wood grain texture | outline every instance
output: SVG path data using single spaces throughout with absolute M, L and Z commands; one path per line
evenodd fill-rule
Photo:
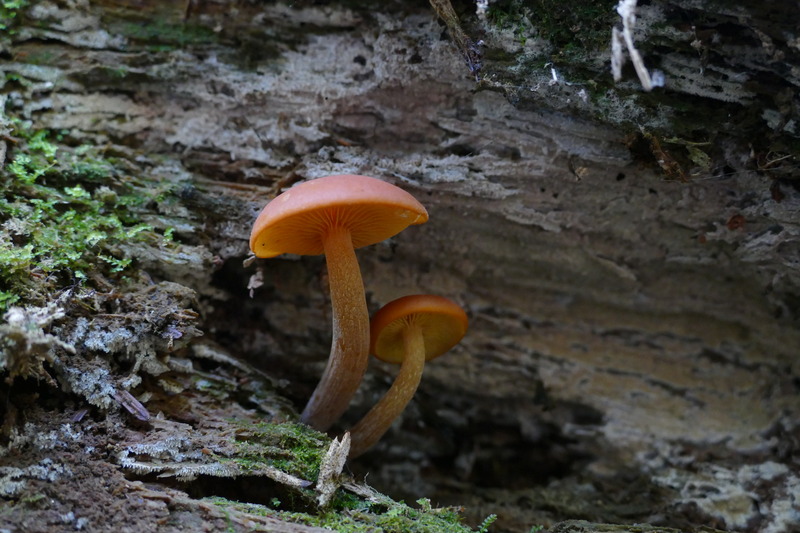
M 251 220 L 270 198 L 295 182 L 343 172 L 379 176 L 411 192 L 429 209 L 430 222 L 358 253 L 371 311 L 404 294 L 428 292 L 454 298 L 470 312 L 470 332 L 454 351 L 427 366 L 418 392 L 398 428 L 351 468 L 379 488 L 411 501 L 426 495 L 444 504 L 467 505 L 470 521 L 496 511 L 499 530 L 528 531 L 532 525 L 574 518 L 597 521 L 661 523 L 673 527 L 706 525 L 730 530 L 790 532 L 800 439 L 798 252 L 800 248 L 800 192 L 796 178 L 797 71 L 791 65 L 798 48 L 763 6 L 713 7 L 700 2 L 652 2 L 639 12 L 643 54 L 667 74 L 667 87 L 644 96 L 633 76 L 614 87 L 605 50 L 595 49 L 580 73 L 568 69 L 532 8 L 548 2 L 527 2 L 515 24 L 528 36 L 476 16 L 471 2 L 456 5 L 465 32 L 487 42 L 480 79 L 476 80 L 426 2 L 351 3 L 141 2 L 36 3 L 6 51 L 2 72 L 33 80 L 10 96 L 6 107 L 44 127 L 67 131 L 136 164 L 147 175 L 180 185 L 183 204 L 173 213 L 154 213 L 185 225 L 178 235 L 205 255 L 202 268 L 167 268 L 159 257 L 149 262 L 155 275 L 178 280 L 199 292 L 206 335 L 289 386 L 285 395 L 301 406 L 324 368 L 330 336 L 323 262 L 318 258 L 264 260 L 243 269 Z M 394 369 L 374 363 L 340 430 L 357 420 L 387 389 Z M 262 283 L 250 298 L 246 279 L 258 271 Z M 735 38 L 737 24 L 749 27 L 747 38 Z

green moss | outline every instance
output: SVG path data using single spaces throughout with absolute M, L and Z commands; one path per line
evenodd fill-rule
M 311 526 L 329 528 L 337 531 L 416 532 L 414 531 L 459 533 L 473 531 L 461 523 L 461 516 L 457 508 L 433 508 L 429 500 L 419 499 L 415 508 L 375 492 L 368 499 L 340 488 L 326 509 L 314 512 L 315 493 L 310 489 L 294 489 L 271 500 L 269 505 L 236 502 L 221 498 L 210 498 L 210 502 L 229 512 L 271 517 Z M 305 480 L 313 481 L 318 478 L 321 460 L 330 445 L 330 438 L 302 424 L 292 423 L 250 423 L 232 420 L 236 428 L 236 455 L 231 459 L 245 472 L 256 473 L 265 467 L 271 467 Z M 486 531 L 495 518 L 490 515 L 477 531 Z
M 11 135 L 18 140 L 10 154 L 11 161 L 0 172 L 0 284 L 0 310 L 20 301 L 40 302 L 61 288 L 78 284 L 92 284 L 90 278 L 121 275 L 134 262 L 121 245 L 133 241 L 165 246 L 170 243 L 162 234 L 141 220 L 141 208 L 146 202 L 157 201 L 165 191 L 162 185 L 147 183 L 125 174 L 114 166 L 112 161 L 100 157 L 94 148 L 83 146 L 72 148 L 58 143 L 65 132 L 34 131 L 23 121 L 10 121 Z
M 238 422 L 240 430 L 237 434 L 236 448 L 237 452 L 235 461 L 247 471 L 255 471 L 262 466 L 269 466 L 305 480 L 314 480 L 318 477 L 321 460 L 329 445 L 331 439 L 303 424 L 291 423 L 274 424 L 263 422 L 251 424 Z
M 559 0 L 503 0 L 491 4 L 488 14 L 488 19 L 492 24 L 506 28 L 511 26 L 524 44 L 528 24 L 532 24 L 539 36 L 549 41 L 554 46 L 549 60 L 562 67 L 591 62 L 598 52 L 608 48 L 610 40 L 610 30 L 617 15 L 614 10 L 617 0 L 589 0 L 581 2 L 563 2 Z
M 223 498 L 211 498 L 206 501 L 220 508 L 256 516 L 266 516 L 314 527 L 320 527 L 342 532 L 362 532 L 366 531 L 392 533 L 415 532 L 438 533 L 465 533 L 474 531 L 462 523 L 457 508 L 433 508 L 427 499 L 418 500 L 418 509 L 401 502 L 397 502 L 376 493 L 380 501 L 368 501 L 351 494 L 349 508 L 335 507 L 319 514 L 279 511 L 265 506 L 231 501 Z M 486 519 L 476 531 L 485 532 L 494 520 L 493 515 Z
M 610 40 L 610 29 L 618 16 L 614 9 L 618 0 L 591 0 L 580 2 L 562 2 L 558 0 L 537 0 L 527 3 L 533 12 L 533 20 L 541 32 L 542 36 L 552 42 L 556 49 L 554 60 L 574 61 L 588 56 L 594 56 L 597 52 L 608 48 Z
M 198 24 L 179 22 L 172 23 L 162 20 L 155 19 L 155 21 L 143 21 L 139 23 L 127 21 L 109 24 L 109 30 L 126 37 L 133 45 L 144 45 L 150 51 L 167 51 L 216 42 L 217 37 L 212 29 Z
M 28 5 L 28 0 L 2 0 L 0 3 L 0 32 L 9 34 L 13 33 L 15 27 L 19 19 L 20 12 Z
M 518 40 L 520 45 L 524 46 L 527 41 L 528 35 L 533 29 L 527 16 L 528 12 L 523 7 L 521 2 L 505 2 L 501 4 L 497 3 L 491 4 L 487 12 L 487 17 L 490 23 L 496 27 L 500 28 L 513 30 L 515 36 Z

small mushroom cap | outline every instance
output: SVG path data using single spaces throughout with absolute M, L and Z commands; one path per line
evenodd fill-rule
M 464 310 L 450 299 L 433 295 L 410 295 L 391 301 L 374 314 L 370 325 L 371 333 L 370 352 L 378 358 L 384 361 L 397 364 L 401 363 L 404 357 L 403 331 L 412 322 L 420 328 L 424 339 L 426 354 L 426 360 L 430 360 L 447 352 L 462 339 L 468 329 L 468 318 Z
M 258 257 L 267 258 L 286 253 L 302 255 L 319 255 L 324 253 L 322 238 L 328 229 L 337 225 L 346 226 L 350 231 L 354 248 L 370 245 L 392 237 L 410 225 L 425 223 L 428 219 L 427 211 L 412 195 L 393 185 L 375 178 L 356 175 L 334 175 L 304 182 L 282 193 L 266 205 L 255 221 L 250 238 L 250 248 Z

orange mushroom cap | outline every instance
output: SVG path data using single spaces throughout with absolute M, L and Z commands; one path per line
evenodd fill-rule
M 405 353 L 403 338 L 403 330 L 412 321 L 421 329 L 424 340 L 427 361 L 444 354 L 456 345 L 465 336 L 468 326 L 468 317 L 462 308 L 450 299 L 434 295 L 409 295 L 390 302 L 373 315 L 370 326 L 370 352 L 376 357 L 386 362 L 398 364 L 403 361 Z
M 375 178 L 356 175 L 334 175 L 304 182 L 280 194 L 265 207 L 256 219 L 251 232 L 250 247 L 257 257 L 268 258 L 287 253 L 302 255 L 319 255 L 324 253 L 322 236 L 327 229 L 334 225 L 346 226 L 350 231 L 354 249 L 376 243 L 395 235 L 410 225 L 425 223 L 428 219 L 427 211 L 413 196 L 398 187 Z

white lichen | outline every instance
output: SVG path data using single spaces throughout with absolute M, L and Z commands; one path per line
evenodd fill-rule
M 59 352 L 75 353 L 74 346 L 49 333 L 45 333 L 44 329 L 65 316 L 64 310 L 61 306 L 62 298 L 42 307 L 11 307 L 4 316 L 5 323 L 0 325 L 0 371 L 7 371 L 11 379 L 16 377 L 42 379 L 54 384 L 52 378 L 43 367 L 44 362 L 54 363 Z
M 784 464 L 768 461 L 762 464 L 742 465 L 735 469 L 716 465 L 706 465 L 697 471 L 690 471 L 683 468 L 669 468 L 653 478 L 656 483 L 676 490 L 678 494 L 677 504 L 694 506 L 715 519 L 723 522 L 726 528 L 744 529 L 755 520 L 762 522 L 759 530 L 772 533 L 793 533 L 800 517 L 797 505 L 800 501 L 800 479 Z M 760 493 L 768 489 L 773 496 L 765 506 Z
M 62 464 L 54 462 L 51 458 L 44 458 L 37 464 L 21 467 L 4 466 L 0 467 L 0 496 L 7 497 L 13 497 L 17 495 L 24 489 L 27 480 L 33 479 L 54 482 L 62 478 L 70 476 L 72 474 L 69 468 Z
M 103 409 L 109 409 L 114 403 L 116 388 L 112 380 L 112 376 L 105 361 L 99 360 L 93 360 L 92 368 L 65 366 L 62 370 L 62 374 L 65 388 L 81 396 L 90 404 Z

